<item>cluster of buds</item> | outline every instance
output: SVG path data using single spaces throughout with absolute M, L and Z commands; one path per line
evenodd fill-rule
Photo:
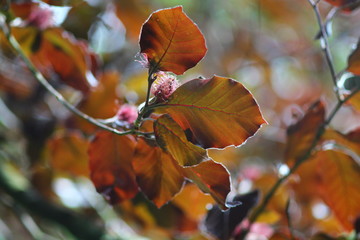
M 161 71 L 160 71 L 155 74 L 154 75 L 155 80 L 152 85 L 151 88 L 151 93 L 160 101 L 167 101 L 172 94 L 179 86 L 179 84 L 175 76 L 169 73 Z

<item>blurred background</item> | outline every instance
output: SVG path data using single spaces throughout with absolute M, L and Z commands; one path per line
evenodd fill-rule
M 108 118 L 114 116 L 122 102 L 138 105 L 144 101 L 147 87 L 147 71 L 140 63 L 138 39 L 142 25 L 154 10 L 182 5 L 186 14 L 196 23 L 204 35 L 208 46 L 207 55 L 199 64 L 178 78 L 182 83 L 200 76 L 209 78 L 214 74 L 233 78 L 245 85 L 254 95 L 268 124 L 241 147 L 209 151 L 212 157 L 226 166 L 231 173 L 234 193 L 246 193 L 253 189 L 268 190 L 281 174 L 286 174 L 289 168 L 284 162 L 284 151 L 286 140 L 286 129 L 303 116 L 307 108 L 320 99 L 324 101 L 328 110 L 336 104 L 331 77 L 321 49 L 320 42 L 316 40 L 319 30 L 313 10 L 307 0 L 204 0 L 200 1 L 180 0 L 89 0 L 47 1 L 11 1 L 12 21 L 13 28 L 23 28 L 30 25 L 39 28 L 56 27 L 64 29 L 78 48 L 83 44 L 87 46 L 86 55 L 90 61 L 86 78 L 90 90 L 84 90 L 60 80 L 55 71 L 46 72 L 47 78 L 66 98 L 84 112 L 96 118 Z M 205 239 L 210 238 L 202 232 L 202 221 L 212 200 L 191 185 L 186 185 L 181 193 L 170 203 L 159 210 L 140 194 L 134 199 L 112 207 L 97 193 L 88 177 L 87 146 L 95 127 L 72 115 L 40 86 L 29 71 L 7 44 L 2 35 L 0 54 L 0 159 L 1 163 L 0 210 L 0 239 L 76 239 L 66 228 L 38 214 L 22 203 L 23 195 L 17 195 L 8 191 L 4 183 L 8 182 L 16 189 L 25 193 L 36 191 L 36 196 L 84 217 L 97 227 L 104 228 L 108 239 Z M 283 231 L 286 226 L 285 206 L 290 198 L 290 213 L 295 231 L 304 239 L 320 230 L 336 236 L 344 231 L 325 204 L 316 195 L 309 179 L 300 179 L 295 175 L 280 190 L 259 220 L 271 227 L 275 233 Z M 355 48 L 360 36 L 360 13 L 356 11 L 338 13 L 328 27 L 335 69 L 341 79 L 349 55 Z M 335 129 L 345 133 L 360 126 L 360 110 L 349 105 L 341 110 L 332 123 Z M 324 19 L 334 6 L 320 0 L 320 12 Z M 36 42 L 36 33 L 30 32 L 23 35 L 25 40 Z M 32 18 L 31 12 L 40 12 Z

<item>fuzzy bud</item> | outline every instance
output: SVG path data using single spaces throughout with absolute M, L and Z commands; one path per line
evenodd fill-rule
M 159 71 L 159 72 L 155 74 L 155 78 L 156 78 L 151 88 L 151 93 L 161 101 L 165 101 L 168 100 L 171 95 L 179 86 L 179 84 L 175 76 L 171 74 L 165 72 Z
M 36 6 L 37 7 L 33 7 L 31 12 L 27 20 L 27 24 L 33 26 L 34 26 L 42 30 L 43 30 L 54 25 L 53 12 L 48 8 Z
M 128 104 L 123 104 L 118 111 L 116 115 L 118 121 L 127 122 L 125 123 L 132 124 L 137 119 L 138 115 L 137 109 L 135 106 Z

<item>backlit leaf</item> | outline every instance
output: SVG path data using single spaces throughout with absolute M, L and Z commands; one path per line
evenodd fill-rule
M 194 183 L 205 193 L 210 194 L 223 210 L 227 208 L 225 204 L 227 195 L 230 191 L 230 178 L 229 173 L 225 167 L 221 164 L 210 160 L 201 163 L 195 166 L 183 168 L 184 173 L 186 177 Z
M 320 101 L 318 101 L 309 108 L 302 119 L 301 119 L 295 124 L 291 126 L 287 129 L 287 140 L 285 153 L 285 157 L 287 161 L 291 161 L 295 160 L 295 161 L 302 157 L 310 147 L 314 140 L 316 136 L 317 129 L 323 124 L 325 115 L 325 111 L 324 104 Z
M 26 54 L 32 61 L 37 68 L 49 79 L 55 73 L 59 76 L 60 80 L 72 87 L 83 92 L 87 93 L 91 87 L 87 77 L 91 75 L 92 61 L 93 56 L 89 51 L 85 43 L 78 41 L 70 34 L 58 28 L 49 28 L 43 31 L 40 31 L 32 27 L 25 28 L 13 28 L 12 32 L 15 36 Z
M 165 152 L 152 141 L 147 141 L 140 137 L 137 144 L 133 161 L 133 165 L 138 185 L 148 198 L 159 208 L 170 200 L 181 190 L 184 180 L 184 178 L 180 167 L 170 154 Z
M 348 65 L 346 70 L 356 75 L 360 75 L 360 44 L 358 44 L 356 49 L 352 52 L 348 58 Z
M 319 187 L 322 198 L 326 204 L 330 207 L 341 224 L 347 231 L 351 231 L 353 229 L 353 225 L 356 219 L 360 214 L 360 190 L 359 186 L 360 180 L 360 166 L 352 157 L 341 152 L 330 150 L 318 152 L 315 156 L 318 163 Z
M 348 12 L 350 12 L 357 8 L 360 5 L 358 1 L 357 3 L 357 0 L 324 0 L 334 6 L 339 7 L 344 7 L 343 11 Z
M 135 196 L 138 191 L 138 187 L 136 183 L 135 174 L 131 162 L 134 154 L 135 146 L 135 142 L 130 136 L 119 136 L 106 131 L 101 131 L 96 134 L 94 139 L 91 141 L 88 152 L 89 156 L 90 176 L 98 192 L 102 194 L 108 199 L 110 203 L 114 204 L 126 199 L 129 199 Z
M 210 159 L 207 154 L 206 150 L 193 144 L 187 140 L 185 133 L 182 129 L 168 114 L 163 115 L 154 122 L 154 126 L 155 134 L 157 142 L 161 148 L 171 154 L 174 159 L 182 166 L 188 166 L 195 165 L 203 161 Z
M 141 52 L 146 54 L 150 64 L 150 68 L 155 70 L 170 71 L 176 74 L 183 74 L 186 70 L 195 66 L 205 55 L 207 50 L 204 37 L 194 22 L 182 11 L 182 7 L 178 5 L 178 7 L 160 10 L 153 13 L 145 23 L 142 28 L 140 38 L 140 42 Z
M 88 164 L 88 154 L 87 156 L 88 143 L 79 133 L 75 132 L 68 132 L 70 133 L 58 135 L 48 141 L 48 144 L 47 144 L 50 155 L 50 162 L 53 168 L 57 170 L 66 172 L 72 174 L 76 176 L 80 175 L 87 176 L 89 175 Z
M 173 119 L 178 123 L 187 134 L 188 139 L 205 148 L 223 148 L 232 145 L 239 146 L 249 137 L 255 134 L 258 129 L 265 121 L 262 116 L 255 100 L 249 91 L 240 83 L 228 78 L 214 76 L 213 78 L 204 80 L 202 79 L 196 79 L 188 82 L 182 85 L 170 96 L 169 100 L 165 105 L 166 109 L 164 111 L 170 114 Z
M 360 155 L 360 127 L 356 129 L 351 131 L 346 134 L 343 134 L 339 132 L 334 130 L 328 129 L 323 136 L 323 141 L 335 141 L 336 144 L 347 148 L 351 150 L 355 153 L 359 155 Z

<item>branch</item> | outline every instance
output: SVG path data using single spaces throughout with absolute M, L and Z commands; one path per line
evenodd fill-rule
M 138 134 L 140 133 L 132 129 L 127 131 L 120 131 L 114 128 L 108 126 L 102 123 L 96 119 L 84 113 L 76 108 L 61 95 L 45 78 L 37 69 L 28 57 L 24 53 L 19 44 L 10 31 L 10 25 L 5 25 L 7 26 L 2 26 L 2 30 L 6 36 L 8 41 L 11 46 L 25 63 L 28 68 L 38 82 L 47 89 L 47 91 L 51 93 L 58 101 L 70 111 L 76 115 L 91 123 L 100 128 L 111 132 L 118 135 Z M 8 29 L 3 29 L 6 27 Z
M 311 5 L 312 6 L 316 16 L 317 22 L 319 26 L 321 34 L 320 37 L 321 47 L 324 53 L 329 69 L 334 86 L 334 91 L 339 102 L 340 100 L 341 102 L 341 97 L 339 93 L 339 89 L 337 85 L 337 79 L 333 61 L 328 41 L 328 37 L 326 29 L 326 27 L 323 23 L 319 10 L 318 5 L 318 1 L 316 2 L 311 1 L 313 0 L 308 0 Z

